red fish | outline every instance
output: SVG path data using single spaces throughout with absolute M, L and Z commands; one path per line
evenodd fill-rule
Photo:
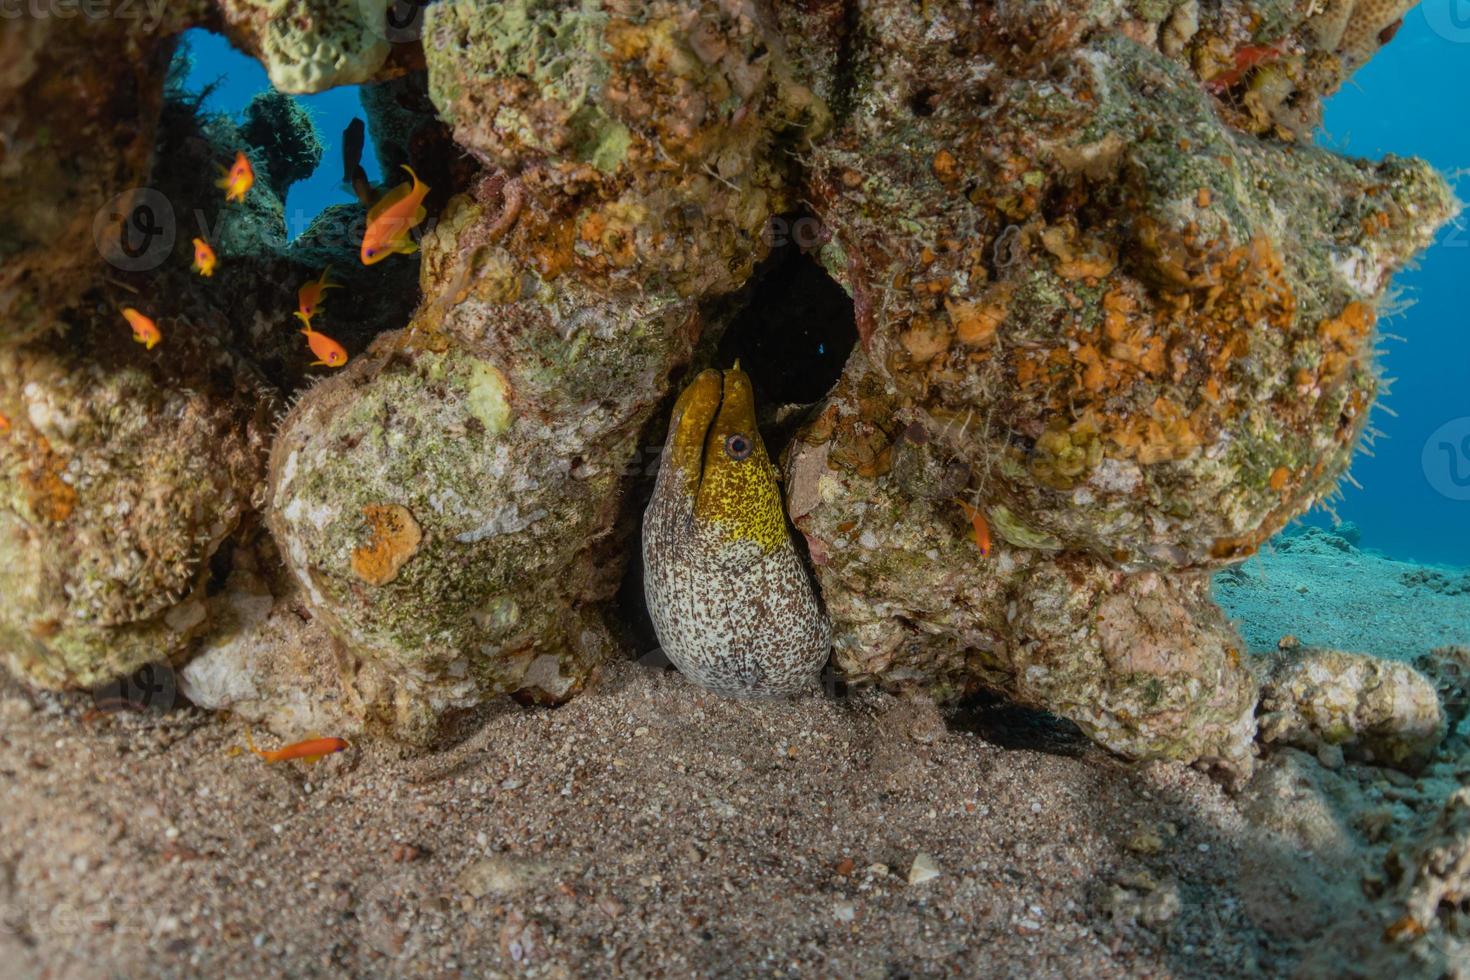
M 212 277 L 217 261 L 217 257 L 209 244 L 201 238 L 196 237 L 192 241 L 194 248 L 194 262 L 192 268 L 202 276 L 207 277 Z
M 975 541 L 982 557 L 987 557 L 991 554 L 992 543 L 988 521 L 982 511 L 963 500 L 956 500 L 967 518 L 971 523 Z
M 150 318 L 131 307 L 125 307 L 120 311 L 132 329 L 134 340 L 144 345 L 146 349 L 150 350 L 162 340 L 162 334 L 154 321 Z
M 223 175 L 215 184 L 226 190 L 226 201 L 242 201 L 254 182 L 253 168 L 243 151 L 239 151 L 232 167 L 227 170 L 221 168 Z
M 366 265 L 372 265 L 395 253 L 410 254 L 417 251 L 418 247 L 409 236 L 409 231 L 425 219 L 426 213 L 422 203 L 429 190 L 417 177 L 411 167 L 403 165 L 412 180 L 390 191 L 368 211 L 368 222 L 360 252 L 361 261 Z
M 294 314 L 303 322 L 304 328 L 301 332 L 306 336 L 309 348 L 319 358 L 310 366 L 324 366 L 334 368 L 345 366 L 349 358 L 344 348 L 336 341 L 312 328 L 310 319 L 298 311 Z
M 329 288 L 340 288 L 340 284 L 328 281 L 330 265 L 323 272 L 320 279 L 307 282 L 301 286 L 298 292 L 298 303 L 299 315 L 309 321 L 316 313 L 322 301 L 322 294 Z
M 309 739 L 290 744 L 276 750 L 260 750 L 254 745 L 251 733 L 247 728 L 247 744 L 250 751 L 269 763 L 300 759 L 308 763 L 314 762 L 324 756 L 345 750 L 350 745 L 346 740 L 334 737 Z

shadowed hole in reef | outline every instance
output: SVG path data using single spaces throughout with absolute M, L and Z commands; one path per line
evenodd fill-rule
M 1080 757 L 1092 744 L 1078 726 L 1072 722 L 1049 713 L 1015 704 L 992 692 L 981 692 L 962 702 L 948 721 L 952 729 L 971 732 L 1002 748 L 1031 750 L 1059 756 Z
M 789 408 L 817 405 L 835 385 L 858 338 L 852 300 L 803 246 L 814 247 L 821 237 L 820 225 L 812 217 L 796 215 L 772 220 L 777 244 L 750 284 L 736 300 L 739 308 L 718 340 L 710 366 L 728 368 L 737 360 L 752 380 L 764 441 L 774 461 L 807 413 Z M 681 386 L 693 375 L 679 376 L 649 430 L 649 443 L 635 462 L 636 470 L 629 492 L 631 529 L 627 567 L 616 598 L 617 616 L 627 632 L 625 638 L 642 662 L 649 666 L 666 666 L 644 599 L 641 550 L 641 517 L 652 492 L 660 446 L 654 443 L 664 437 L 668 411 Z

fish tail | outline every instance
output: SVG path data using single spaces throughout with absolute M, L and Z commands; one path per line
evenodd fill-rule
M 271 761 L 267 753 L 257 748 L 253 741 L 253 737 L 251 729 L 247 726 L 245 733 L 246 737 L 247 746 L 252 753 L 267 761 Z

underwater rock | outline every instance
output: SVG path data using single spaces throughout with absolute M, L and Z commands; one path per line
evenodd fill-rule
M 693 297 L 740 287 L 769 248 L 763 233 L 771 216 L 793 207 L 793 150 L 823 130 L 826 108 L 791 76 L 778 40 L 767 31 L 756 4 L 664 0 L 573 6 L 544 0 L 516 0 L 490 5 L 468 0 L 446 0 L 426 8 L 424 36 L 430 95 L 460 144 L 490 166 L 519 174 L 529 202 L 509 246 L 521 262 L 548 278 L 570 268 L 613 285 L 634 283 Z
M 1209 96 L 1182 67 L 1124 36 L 1109 34 L 1046 58 L 992 52 L 984 29 L 945 6 L 877 5 L 860 39 L 876 90 L 859 89 L 844 125 L 814 149 L 810 196 L 832 236 L 823 259 L 853 293 L 864 351 L 907 411 L 974 473 L 973 484 L 1030 534 L 1131 567 L 1186 568 L 1236 561 L 1332 490 L 1363 433 L 1378 382 L 1371 359 L 1375 309 L 1390 273 L 1422 247 L 1456 208 L 1446 185 L 1425 163 L 1393 159 L 1373 164 L 1240 136 L 1219 120 Z
M 370 353 L 307 393 L 284 422 L 273 449 L 271 528 L 309 606 L 354 655 L 377 665 L 405 692 L 383 725 L 394 735 L 414 742 L 431 738 L 441 713 L 505 692 L 556 702 L 574 693 L 612 648 L 599 606 L 615 592 L 621 572 L 621 548 L 611 534 L 639 432 L 650 416 L 674 367 L 688 358 L 696 332 L 695 305 L 655 292 L 608 294 L 567 277 L 548 284 L 517 268 L 503 247 L 483 237 L 502 215 L 461 199 L 425 242 L 424 276 L 430 298 L 407 333 L 382 338 Z
M 1260 708 L 1260 736 L 1265 743 L 1283 743 L 1314 751 L 1321 745 L 1341 746 L 1348 755 L 1370 762 L 1415 771 L 1424 765 L 1446 732 L 1444 716 L 1434 685 L 1423 675 L 1406 664 L 1332 650 L 1302 650 L 1271 657 L 1262 686 Z
M 855 351 L 837 389 L 788 452 L 786 479 L 790 517 L 804 536 L 834 629 L 833 665 L 847 677 L 952 701 L 985 687 L 1074 721 L 1099 743 L 1130 758 L 1204 761 L 1237 775 L 1249 772 L 1256 684 L 1241 662 L 1242 645 L 1208 597 L 1208 580 L 1200 574 L 1127 573 L 1083 553 L 1064 553 L 992 510 L 992 552 L 983 556 L 952 484 L 905 473 L 943 473 L 947 449 L 935 440 L 917 441 L 860 351 Z M 907 457 L 933 455 L 930 464 L 900 464 Z
M 334 86 L 368 82 L 382 69 L 391 51 L 385 16 L 389 4 L 362 0 L 216 0 L 223 27 L 233 42 L 261 60 L 276 91 L 291 94 L 312 94 Z
M 256 94 L 244 111 L 244 120 L 239 129 L 240 136 L 261 151 L 270 160 L 269 185 L 276 197 L 284 202 L 290 185 L 311 176 L 322 159 L 323 147 L 312 117 L 295 98 L 276 92 L 268 91 Z
M 1422 936 L 1429 941 L 1424 946 L 1435 947 L 1445 956 L 1445 966 L 1458 963 L 1463 975 L 1470 972 L 1470 884 L 1470 786 L 1459 790 L 1448 799 L 1429 832 L 1398 858 L 1397 864 L 1402 869 L 1401 898 L 1406 915 L 1389 926 L 1393 939 L 1414 940 Z
M 134 343 L 121 317 L 101 303 L 94 318 L 83 319 L 57 338 L 0 350 L 0 410 L 12 423 L 0 437 L 0 619 L 0 644 L 8 667 L 31 682 L 46 687 L 94 685 L 130 673 L 142 664 L 178 657 L 206 619 L 203 589 L 212 553 L 231 534 L 262 484 L 274 397 L 242 362 L 209 338 L 175 328 L 176 320 L 160 317 L 170 356 L 162 357 Z
M 57 311 L 75 300 L 106 268 L 104 256 L 128 264 L 131 258 L 120 245 L 125 223 L 139 203 L 153 147 L 165 72 L 173 46 L 167 29 L 144 20 L 115 17 L 37 18 L 7 15 L 0 36 L 0 197 L 0 212 L 6 216 L 0 235 L 0 343 L 20 341 L 58 328 Z M 127 244 L 145 251 L 154 239 L 132 233 Z

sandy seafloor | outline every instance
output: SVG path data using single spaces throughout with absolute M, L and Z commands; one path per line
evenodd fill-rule
M 1125 765 L 1060 726 L 993 705 L 951 717 L 871 691 L 763 704 L 720 700 L 666 671 L 619 662 L 573 703 L 555 710 L 498 705 L 464 725 L 477 733 L 436 771 L 363 744 L 313 766 L 270 765 L 239 751 L 240 728 L 187 707 L 161 714 L 88 714 L 92 700 L 0 686 L 0 966 L 3 977 L 286 976 L 994 976 L 999 977 L 1470 976 L 1468 949 L 1440 931 L 1399 946 L 1382 940 L 1395 918 L 1393 868 L 1470 776 L 1470 738 L 1461 730 L 1419 776 L 1266 748 L 1255 779 L 1233 794 L 1197 770 L 1171 764 Z M 1272 648 L 1281 634 L 1401 657 L 1466 636 L 1470 596 L 1403 580 L 1414 568 L 1344 548 L 1343 539 L 1312 532 L 1223 577 L 1218 591 L 1253 646 Z

